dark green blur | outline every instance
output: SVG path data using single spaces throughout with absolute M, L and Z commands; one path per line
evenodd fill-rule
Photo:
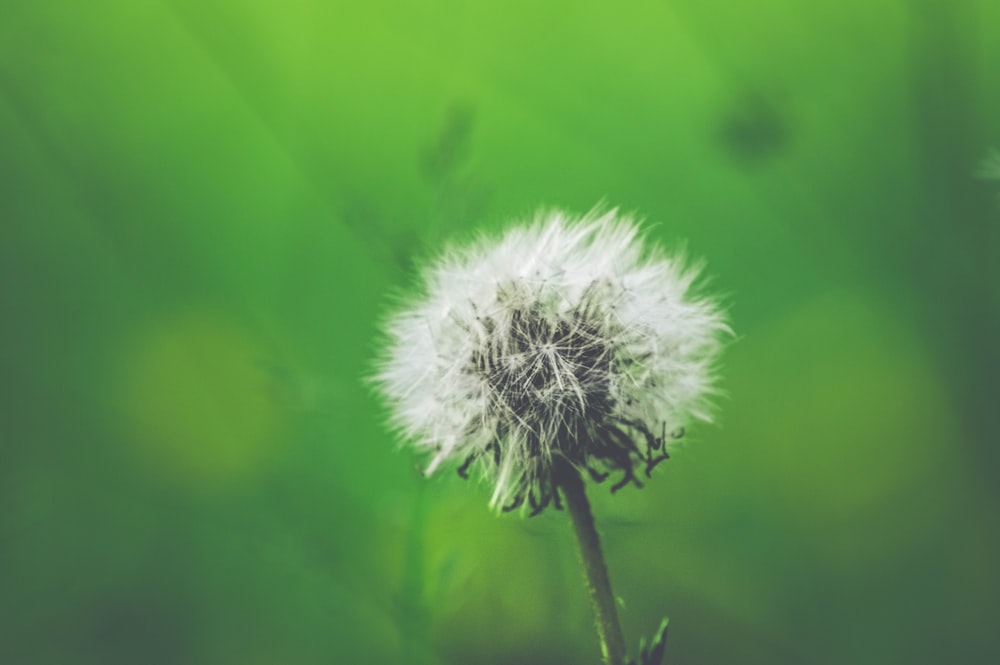
M 488 489 L 447 472 L 423 480 L 420 459 L 395 442 L 364 379 L 376 349 L 379 318 L 447 238 L 466 238 L 551 204 L 583 213 L 599 203 L 642 214 L 656 240 L 706 259 L 712 289 L 726 295 L 738 339 L 726 353 L 719 425 L 697 427 L 643 490 L 590 487 L 630 645 L 671 616 L 666 662 L 690 665 L 1000 663 L 1000 183 L 983 164 L 1000 145 L 1000 4 L 992 0 L 674 0 L 659 3 L 401 1 L 1 0 L 0 34 L 0 663 L 289 665 L 376 663 L 419 665 L 598 663 L 598 647 L 567 517 L 552 510 L 531 520 L 487 511 Z

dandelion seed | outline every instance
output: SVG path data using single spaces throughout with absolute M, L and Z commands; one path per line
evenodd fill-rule
M 428 473 L 452 463 L 464 478 L 474 466 L 493 486 L 491 506 L 509 509 L 528 505 L 534 515 L 559 499 L 553 469 L 561 460 L 597 481 L 615 475 L 612 492 L 630 484 L 641 486 L 640 469 L 648 477 L 654 466 L 668 457 L 668 446 L 695 421 L 710 421 L 716 359 L 728 327 L 716 300 L 696 295 L 694 287 L 699 271 L 681 258 L 644 245 L 636 222 L 616 211 L 577 218 L 552 210 L 495 238 L 448 250 L 423 272 L 423 291 L 386 321 L 387 344 L 374 380 L 391 406 L 393 423 L 404 436 L 431 456 Z

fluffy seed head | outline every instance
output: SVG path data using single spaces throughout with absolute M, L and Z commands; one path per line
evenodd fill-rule
M 716 301 L 692 294 L 698 270 L 656 248 L 644 247 L 634 220 L 615 211 L 576 218 L 557 211 L 541 213 L 530 223 L 509 229 L 501 238 L 484 238 L 468 247 L 452 248 L 423 272 L 423 292 L 391 316 L 385 325 L 388 340 L 375 380 L 392 409 L 393 423 L 409 441 L 430 453 L 429 473 L 453 461 L 463 477 L 474 463 L 494 486 L 491 505 L 511 509 L 527 501 L 535 514 L 559 497 L 552 477 L 553 462 L 558 456 L 600 482 L 611 473 L 622 473 L 612 489 L 639 482 L 635 471 L 644 466 L 647 473 L 666 456 L 666 447 L 694 420 L 709 421 L 716 359 L 727 327 Z

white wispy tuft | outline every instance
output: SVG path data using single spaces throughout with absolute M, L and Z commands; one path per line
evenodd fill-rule
M 494 486 L 491 505 L 509 510 L 526 503 L 535 514 L 559 499 L 552 477 L 552 462 L 558 455 L 597 481 L 616 473 L 613 490 L 638 481 L 636 469 L 650 470 L 667 456 L 668 443 L 681 436 L 692 421 L 710 421 L 718 353 L 729 330 L 717 301 L 694 294 L 698 268 L 643 243 L 635 220 L 613 211 L 576 218 L 559 211 L 540 213 L 530 223 L 512 228 L 499 238 L 484 238 L 470 246 L 451 248 L 423 272 L 423 292 L 389 318 L 385 328 L 388 340 L 374 381 L 391 406 L 393 423 L 407 440 L 431 454 L 427 473 L 453 462 L 464 477 L 474 463 Z

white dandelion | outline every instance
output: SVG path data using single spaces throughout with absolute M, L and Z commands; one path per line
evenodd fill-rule
M 582 478 L 585 473 L 598 483 L 615 473 L 612 491 L 640 482 L 637 469 L 649 475 L 655 465 L 668 457 L 667 447 L 694 421 L 710 421 L 717 357 L 729 329 L 716 301 L 695 293 L 699 269 L 655 247 L 644 246 L 635 221 L 614 211 L 577 218 L 556 211 L 539 214 L 532 222 L 463 248 L 452 248 L 423 272 L 423 291 L 387 320 L 388 341 L 374 381 L 391 405 L 393 422 L 405 437 L 430 454 L 428 473 L 450 463 L 465 477 L 474 463 L 494 486 L 492 506 L 510 510 L 526 504 L 533 515 L 564 498 L 576 533 L 594 611 L 603 660 L 608 665 L 660 665 L 668 626 L 665 619 L 650 643 L 640 642 L 639 661 L 628 661 L 614 595 Z
M 668 456 L 667 448 L 695 421 L 710 421 L 717 358 L 728 326 L 717 302 L 694 291 L 699 269 L 678 256 L 644 244 L 635 220 L 614 211 L 575 218 L 561 211 L 546 212 L 496 238 L 483 238 L 469 246 L 452 248 L 423 271 L 423 290 L 386 321 L 387 344 L 374 379 L 391 407 L 393 423 L 407 440 L 429 453 L 428 473 L 453 463 L 464 477 L 474 465 L 493 486 L 491 505 L 509 510 L 526 504 L 534 515 L 559 498 L 554 469 L 564 462 L 598 482 L 612 476 L 612 491 L 634 482 Z

